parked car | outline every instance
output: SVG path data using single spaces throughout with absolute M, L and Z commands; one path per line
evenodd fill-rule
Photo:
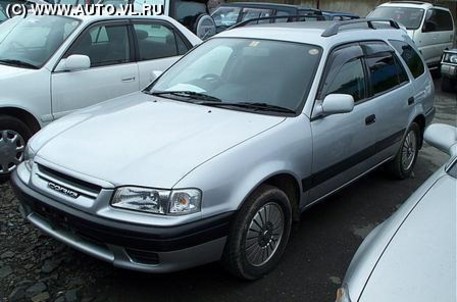
M 393 28 L 383 28 L 366 19 L 336 22 L 281 23 L 242 27 L 220 33 L 188 53 L 143 91 L 84 109 L 49 125 L 30 140 L 26 150 L 27 160 L 12 174 L 12 182 L 28 220 L 39 229 L 73 247 L 119 267 L 148 272 L 169 272 L 219 260 L 236 276 L 250 280 L 260 278 L 277 265 L 287 245 L 293 218 L 298 220 L 302 211 L 384 163 L 397 178 L 406 178 L 411 174 L 422 142 L 422 132 L 433 117 L 434 89 L 430 74 L 413 43 L 394 21 L 388 22 Z M 408 56 L 395 50 L 397 45 L 409 50 Z
M 216 33 L 216 28 L 213 19 L 210 17 L 207 5 L 209 0 L 131 0 L 100 0 L 98 4 L 109 4 L 119 6 L 125 4 L 133 4 L 136 11 L 141 11 L 144 4 L 164 4 L 164 15 L 169 16 L 177 20 L 200 38 L 202 39 L 206 39 L 212 36 Z
M 451 13 L 448 8 L 440 7 L 430 3 L 425 2 L 403 1 L 392 1 L 392 2 L 381 4 L 368 14 L 367 18 L 388 18 L 396 20 L 405 26 L 408 34 L 416 44 L 429 67 L 439 67 L 443 51 L 447 49 L 451 49 L 453 45 L 455 34 L 454 21 Z
M 347 20 L 358 19 L 361 17 L 352 13 L 342 12 L 330 11 L 322 10 L 322 15 L 324 16 L 325 20 L 342 21 Z
M 274 3 L 258 2 L 233 2 L 220 5 L 211 15 L 215 21 L 217 33 L 221 32 L 236 24 L 247 20 L 268 17 L 282 17 L 293 16 L 290 18 L 294 20 L 294 16 L 303 15 L 322 15 L 321 11 L 319 10 L 303 6 Z M 265 20 L 259 23 L 266 23 L 287 22 L 286 18 L 281 18 L 277 19 Z
M 8 18 L 7 14 L 5 10 L 1 5 L 0 7 L 0 23 L 1 23 L 7 19 Z
M 156 77 L 154 71 L 163 71 L 191 48 L 202 41 L 176 21 L 168 17 L 123 17 L 101 16 L 68 17 L 47 15 L 41 16 L 15 17 L 0 24 L 0 106 L 0 155 L 0 177 L 4 180 L 23 158 L 24 147 L 31 135 L 50 122 L 77 109 L 140 90 L 148 85 Z
M 432 124 L 425 132 L 425 140 L 433 146 L 451 155 L 451 159 L 444 165 L 439 168 L 389 219 L 374 229 L 362 243 L 351 262 L 343 282 L 343 287 L 338 290 L 336 302 L 374 302 L 383 301 L 400 302 L 407 301 L 424 302 L 435 301 L 450 302 L 455 301 L 456 273 L 456 221 L 457 181 L 457 127 L 441 124 Z
M 442 87 L 441 85 L 442 91 L 448 92 L 452 92 L 455 88 L 457 84 L 457 48 L 452 49 L 444 51 L 441 63 Z

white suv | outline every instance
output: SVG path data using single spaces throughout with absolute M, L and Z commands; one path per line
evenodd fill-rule
M 429 67 L 438 67 L 444 50 L 452 48 L 455 34 L 454 21 L 449 9 L 442 7 L 436 6 L 430 3 L 414 1 L 394 1 L 382 4 L 375 8 L 372 12 L 368 14 L 367 18 L 387 18 L 395 20 L 405 26 L 409 36 L 413 39 L 423 56 L 426 62 Z

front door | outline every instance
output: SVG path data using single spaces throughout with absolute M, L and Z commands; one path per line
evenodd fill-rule
M 77 109 L 92 105 L 106 100 L 134 92 L 139 90 L 138 68 L 134 59 L 132 44 L 127 22 L 117 22 L 98 23 L 85 30 L 65 54 L 63 60 L 73 54 L 87 55 L 91 61 L 91 68 L 84 70 L 67 72 L 63 71 L 53 71 L 51 81 L 52 101 L 54 118 L 58 118 Z

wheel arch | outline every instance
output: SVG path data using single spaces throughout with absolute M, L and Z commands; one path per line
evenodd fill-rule
M 19 119 L 27 125 L 32 132 L 32 133 L 36 133 L 37 132 L 42 128 L 41 125 L 36 117 L 32 114 L 26 110 L 20 108 L 14 107 L 4 107 L 0 108 L 0 115 L 6 115 L 14 117 Z
M 292 217 L 294 221 L 299 221 L 300 215 L 299 205 L 301 194 L 300 196 L 301 189 L 300 185 L 296 178 L 291 174 L 284 172 L 270 176 L 259 183 L 252 189 L 240 205 L 240 207 L 244 204 L 247 199 L 260 187 L 265 184 L 271 185 L 283 191 L 287 196 L 291 204 L 292 210 Z
M 426 124 L 426 120 L 424 115 L 422 114 L 420 114 L 414 118 L 413 123 L 419 124 L 420 132 L 419 149 L 421 149 L 423 144 L 423 137 L 425 129 Z

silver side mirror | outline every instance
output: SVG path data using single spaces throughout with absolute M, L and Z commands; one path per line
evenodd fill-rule
M 321 105 L 323 114 L 330 114 L 345 113 L 350 112 L 353 110 L 354 106 L 354 100 L 352 96 L 351 95 L 341 94 L 330 94 L 325 97 Z

